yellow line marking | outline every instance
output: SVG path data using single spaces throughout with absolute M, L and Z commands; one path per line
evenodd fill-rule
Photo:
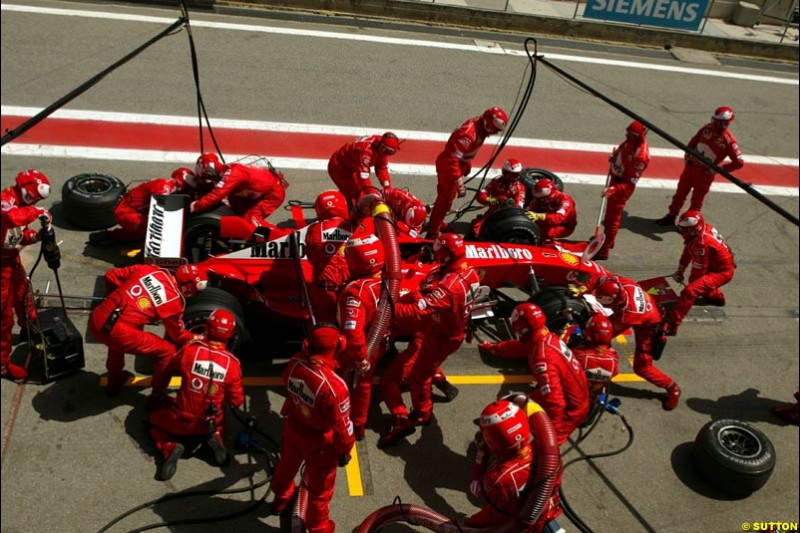
M 360 464 L 356 446 L 354 445 L 351 451 L 351 459 L 345 468 L 349 493 L 350 496 L 357 497 L 363 496 L 364 494 L 360 469 Z
M 454 385 L 491 385 L 514 384 L 527 384 L 535 381 L 531 375 L 525 374 L 499 375 L 448 375 L 447 380 Z M 283 387 L 283 380 L 279 377 L 247 377 L 242 380 L 244 386 Z M 140 387 L 145 388 L 151 386 L 151 378 L 144 376 L 135 376 L 126 383 L 126 387 Z M 638 382 L 645 381 L 634 373 L 623 373 L 617 375 L 612 381 L 617 382 Z M 174 377 L 170 380 L 169 387 L 174 388 L 180 388 L 181 382 L 181 377 Z M 102 376 L 100 380 L 100 386 L 107 386 L 107 376 Z M 372 382 L 375 384 L 379 383 L 379 377 Z

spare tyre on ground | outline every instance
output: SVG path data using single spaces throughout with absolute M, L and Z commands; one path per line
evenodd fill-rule
M 62 188 L 62 210 L 67 221 L 76 227 L 87 230 L 98 230 L 107 228 L 115 225 L 114 211 L 126 188 L 123 182 L 114 176 L 96 173 L 87 173 L 75 176 L 67 180 Z
M 704 425 L 697 435 L 692 453 L 694 463 L 702 478 L 722 492 L 736 496 L 746 496 L 759 489 L 768 481 L 775 467 L 776 457 L 773 445 L 763 432 L 752 426 L 741 421 L 730 419 L 723 419 L 710 422 Z

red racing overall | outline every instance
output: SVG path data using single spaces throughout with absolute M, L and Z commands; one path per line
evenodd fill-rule
M 164 392 L 169 384 L 170 375 L 167 368 L 176 351 L 175 344 L 143 329 L 146 326 L 161 321 L 169 338 L 180 345 L 194 338 L 193 334 L 185 329 L 182 317 L 184 309 L 184 300 L 171 274 L 165 270 L 151 265 L 135 265 L 111 270 L 105 276 L 107 290 L 113 290 L 91 314 L 89 322 L 90 331 L 94 338 L 108 346 L 107 365 L 109 386 L 119 385 L 118 380 L 124 376 L 125 353 L 154 358 L 155 363 L 152 381 L 152 395 L 156 396 Z
M 220 439 L 224 428 L 224 403 L 238 408 L 243 405 L 245 400 L 242 381 L 241 367 L 238 359 L 225 349 L 224 343 L 195 340 L 183 346 L 169 364 L 169 373 L 179 373 L 181 377 L 181 385 L 174 403 L 170 406 L 159 409 L 150 415 L 151 433 L 157 448 L 165 457 L 169 457 L 176 444 L 176 437 L 201 437 L 210 435 L 209 416 L 213 416 L 216 430 L 214 436 Z M 213 406 L 213 415 L 210 415 L 210 406 Z
M 235 214 L 258 226 L 270 226 L 266 220 L 283 202 L 285 198 L 285 181 L 280 173 L 276 174 L 267 169 L 234 163 L 227 168 L 220 180 L 212 191 L 193 203 L 191 209 L 193 213 L 204 212 L 218 205 L 226 198 Z
M 698 297 L 704 297 L 719 304 L 724 304 L 725 298 L 720 287 L 730 282 L 733 277 L 736 266 L 733 253 L 714 227 L 706 223 L 702 232 L 695 236 L 687 239 L 684 244 L 684 249 L 679 262 L 678 272 L 683 273 L 691 261 L 691 272 L 689 278 L 689 282 L 682 291 L 677 302 L 670 312 L 670 321 L 674 328 L 678 327 Z
M 350 401 L 346 384 L 334 371 L 335 361 L 332 354 L 328 357 L 310 356 L 296 354 L 291 360 L 283 375 L 288 392 L 282 413 L 286 416 L 281 451 L 281 455 L 272 480 L 272 489 L 275 495 L 273 507 L 287 504 L 295 490 L 294 478 L 305 461 L 304 481 L 309 495 L 305 526 L 309 533 L 333 533 L 336 524 L 329 518 L 329 502 L 333 496 L 338 458 L 349 453 L 354 443 L 353 427 L 349 417 Z

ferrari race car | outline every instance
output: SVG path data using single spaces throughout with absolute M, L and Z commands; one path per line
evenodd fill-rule
M 231 251 L 194 263 L 208 282 L 208 288 L 187 301 L 185 318 L 189 328 L 199 325 L 212 310 L 221 307 L 228 309 L 237 317 L 238 331 L 232 345 L 235 350 L 247 339 L 249 330 L 261 329 L 262 324 L 304 324 L 310 321 L 317 293 L 323 290 L 312 282 L 312 267 L 304 254 L 307 225 L 298 230 L 271 232 L 269 238 L 229 239 L 226 245 Z M 530 300 L 539 304 L 548 317 L 551 329 L 558 331 L 573 322 L 583 323 L 588 318 L 591 304 L 570 295 L 567 289 L 570 284 L 589 285 L 608 272 L 594 261 L 582 261 L 581 257 L 553 244 L 538 246 L 514 242 L 504 243 L 474 241 L 466 243 L 466 259 L 479 274 L 481 286 L 474 296 L 471 315 L 474 321 L 507 318 L 517 303 Z M 432 241 L 403 235 L 397 240 L 401 268 L 400 295 L 414 290 L 436 265 L 423 259 Z M 348 235 L 336 235 L 342 244 Z M 226 228 L 226 219 L 221 217 L 221 227 Z M 223 228 L 221 239 L 228 236 Z

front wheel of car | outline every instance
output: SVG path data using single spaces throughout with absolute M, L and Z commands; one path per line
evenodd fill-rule
M 187 299 L 184 314 L 184 321 L 187 329 L 196 334 L 204 334 L 205 323 L 212 312 L 218 309 L 224 309 L 230 312 L 236 321 L 236 330 L 228 344 L 228 349 L 234 353 L 239 353 L 247 337 L 247 332 L 243 307 L 236 297 L 221 289 L 210 287 L 205 290 Z

